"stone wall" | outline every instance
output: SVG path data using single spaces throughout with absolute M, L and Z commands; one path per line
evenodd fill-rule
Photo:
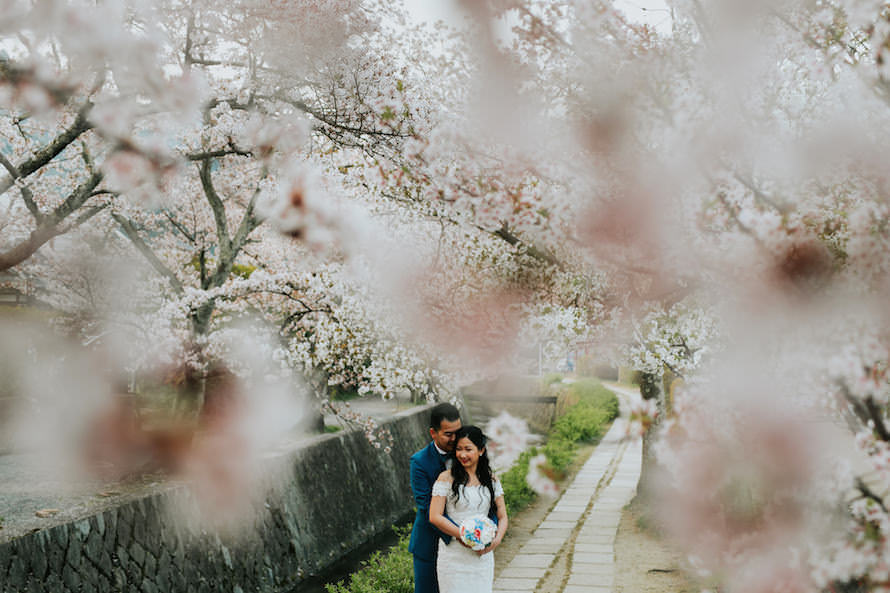
M 399 414 L 384 424 L 395 440 L 390 454 L 371 446 L 359 430 L 316 437 L 285 456 L 285 472 L 268 485 L 251 518 L 235 534 L 203 531 L 168 513 L 171 503 L 188 502 L 189 494 L 180 486 L 145 495 L 86 517 L 0 543 L 0 593 L 97 591 L 102 592 L 276 592 L 288 589 L 411 514 L 414 504 L 410 489 L 409 456 L 427 442 L 428 406 Z

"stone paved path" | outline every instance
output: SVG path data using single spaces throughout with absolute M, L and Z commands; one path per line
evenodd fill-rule
M 568 576 L 561 593 L 609 593 L 613 587 L 614 541 L 622 509 L 634 496 L 640 473 L 642 449 L 641 439 L 624 439 L 629 403 L 640 395 L 634 390 L 608 385 L 606 386 L 618 394 L 621 405 L 621 414 L 547 516 L 533 533 L 532 537 L 500 574 L 494 584 L 494 593 L 521 593 L 534 592 L 553 564 L 562 556 L 568 556 Z

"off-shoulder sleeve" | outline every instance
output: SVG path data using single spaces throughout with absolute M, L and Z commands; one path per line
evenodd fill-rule
M 493 484 L 494 495 L 495 499 L 499 497 L 504 495 L 504 491 L 502 486 L 500 480 L 495 480 Z
M 448 496 L 450 492 L 450 488 L 451 484 L 447 482 L 441 481 L 436 481 L 433 485 L 432 492 L 432 496 Z

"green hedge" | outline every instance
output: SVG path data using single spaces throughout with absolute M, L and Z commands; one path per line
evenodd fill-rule
M 375 552 L 368 560 L 362 563 L 362 568 L 350 575 L 348 584 L 343 581 L 325 586 L 328 593 L 413 593 L 414 589 L 413 560 L 412 556 L 408 550 L 411 526 L 400 528 L 395 528 L 400 537 L 396 545 L 386 551 Z
M 566 386 L 572 401 L 576 401 L 553 425 L 548 433 L 546 444 L 540 449 L 532 448 L 522 454 L 516 464 L 501 476 L 508 513 L 512 515 L 528 506 L 535 498 L 537 494 L 528 486 L 527 479 L 529 460 L 541 452 L 546 456 L 548 465 L 554 475 L 558 476 L 563 473 L 574 460 L 578 444 L 596 442 L 602 437 L 605 427 L 618 415 L 619 409 L 617 397 L 596 379 L 589 378 L 578 380 Z
M 514 514 L 516 510 L 524 508 L 532 502 L 536 495 L 527 482 L 526 478 L 529 468 L 529 461 L 538 454 L 537 448 L 532 447 L 521 454 L 515 464 L 507 471 L 502 474 L 500 478 L 504 492 L 505 504 L 509 515 Z
M 601 438 L 605 425 L 618 416 L 618 401 L 614 394 L 606 389 L 595 379 L 583 379 L 569 385 L 568 390 L 579 400 L 568 409 L 566 413 L 556 421 L 548 434 L 546 444 L 539 449 L 534 447 L 522 453 L 516 463 L 500 477 L 505 493 L 505 501 L 510 516 L 527 507 L 537 495 L 529 486 L 526 479 L 530 460 L 541 452 L 546 455 L 550 468 L 557 474 L 564 472 L 574 459 L 578 442 L 594 442 Z M 408 551 L 411 526 L 396 530 L 401 535 L 398 543 L 389 550 L 375 552 L 363 565 L 361 569 L 350 576 L 348 582 L 343 581 L 326 585 L 327 593 L 413 593 L 413 557 Z

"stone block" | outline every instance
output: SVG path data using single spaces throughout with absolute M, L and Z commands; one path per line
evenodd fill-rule
M 150 579 L 147 575 L 142 581 L 139 591 L 142 593 L 161 593 L 157 587 Z
M 145 551 L 141 544 L 137 542 L 130 543 L 129 550 L 130 556 L 132 560 L 137 566 L 141 568 L 144 564 L 145 560 Z
M 143 574 L 152 578 L 156 575 L 157 571 L 157 561 L 154 555 L 150 551 L 146 551 L 144 558 L 143 570 Z
M 58 573 L 50 572 L 43 583 L 46 591 L 52 592 L 63 591 L 63 586 L 64 586 L 60 577 L 61 571 Z
M 82 562 L 82 542 L 78 537 L 69 531 L 68 546 L 66 551 L 65 562 L 66 564 L 76 570 L 79 570 Z
M 71 591 L 81 591 L 81 581 L 77 572 L 70 564 L 66 564 L 62 570 L 61 579 L 65 587 L 66 587 Z
M 28 573 L 26 564 L 24 560 L 21 556 L 17 555 L 12 558 L 7 575 L 7 583 L 8 589 L 12 591 L 23 590 L 26 586 Z
M 129 590 L 129 586 L 130 582 L 124 569 L 120 567 L 115 567 L 113 570 L 112 579 L 114 588 L 119 591 Z

